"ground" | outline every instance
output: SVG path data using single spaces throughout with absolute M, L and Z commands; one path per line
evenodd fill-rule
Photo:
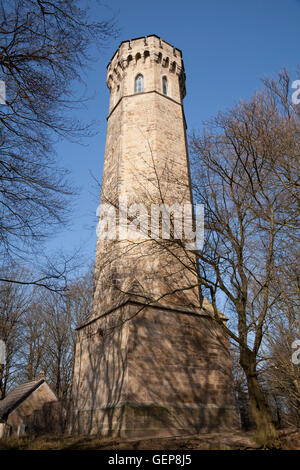
M 247 433 L 239 431 L 234 432 L 202 434 L 182 437 L 162 438 L 136 440 L 112 439 L 87 436 L 73 437 L 67 437 L 63 436 L 59 437 L 48 436 L 37 438 L 28 437 L 20 438 L 12 438 L 0 441 L 0 450 L 253 450 L 260 448 L 255 442 L 254 433 Z M 279 431 L 280 447 L 282 449 L 300 450 L 300 429 L 292 428 Z

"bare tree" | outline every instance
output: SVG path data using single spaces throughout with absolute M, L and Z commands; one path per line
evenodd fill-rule
M 46 351 L 46 347 L 48 336 L 47 326 L 43 304 L 45 298 L 36 292 L 30 305 L 30 308 L 23 321 L 22 342 L 23 368 L 22 380 L 34 380 L 40 371 L 44 371 L 44 367 Z
M 268 349 L 267 360 L 264 368 L 263 375 L 264 380 L 271 396 L 275 397 L 275 400 L 282 403 L 281 408 L 285 411 L 281 413 L 280 419 L 289 424 L 298 426 L 300 421 L 300 377 L 299 364 L 293 362 L 293 352 L 292 345 L 296 338 L 299 342 L 299 324 L 296 330 L 290 325 L 285 324 L 285 322 L 279 320 L 273 327 L 272 336 L 268 336 Z
M 114 33 L 114 26 L 111 20 L 91 20 L 91 6 L 96 6 L 97 2 L 87 2 L 86 9 L 81 7 L 81 1 L 43 0 L 13 0 L 9 2 L 0 0 L 0 77 L 6 84 L 6 105 L 0 105 L 0 259 L 1 263 L 29 252 L 34 253 L 33 247 L 67 220 L 69 196 L 74 193 L 66 181 L 68 171 L 58 168 L 54 155 L 54 144 L 60 138 L 77 138 L 90 134 L 90 124 L 82 124 L 73 117 L 80 101 L 73 87 L 74 81 L 82 81 L 84 70 L 91 59 L 91 49 L 95 44 L 99 49 Z M 37 285 L 49 285 L 49 279 L 63 277 L 65 270 L 51 268 L 32 281 Z M 11 279 L 2 278 L 3 282 L 10 282 Z
M 60 398 L 70 398 L 73 371 L 76 337 L 75 328 L 89 316 L 91 310 L 93 297 L 93 277 L 91 268 L 84 274 L 75 279 L 68 279 L 68 289 L 62 293 L 48 290 L 42 291 L 27 283 L 28 278 L 32 278 L 32 273 L 28 273 L 24 268 L 16 265 L 5 270 L 2 275 L 8 276 L 16 282 L 9 283 L 0 283 L 0 338 L 6 344 L 6 361 L 4 365 L 0 365 L 0 388 L 1 396 L 4 397 L 8 389 L 22 382 L 35 379 L 40 372 L 44 372 L 50 384 Z
M 45 320 L 44 328 L 45 342 L 43 350 L 43 358 L 41 362 L 42 369 L 44 370 L 49 381 L 56 393 L 61 398 L 69 398 L 71 390 L 74 363 L 75 345 L 76 341 L 75 334 L 75 327 L 89 316 L 92 307 L 93 293 L 93 278 L 91 269 L 87 274 L 71 282 L 67 292 L 63 295 L 49 292 L 42 302 L 43 316 Z
M 300 416 L 300 374 L 297 351 L 300 343 L 300 319 L 299 315 L 300 299 L 300 279 L 298 251 L 294 244 L 290 249 L 288 253 L 286 249 L 281 255 L 281 264 L 278 268 L 278 275 L 274 284 L 274 289 L 281 292 L 274 319 L 266 334 L 266 353 L 265 379 L 270 389 L 276 395 L 284 402 L 285 408 L 285 414 L 290 422 L 297 425 L 299 424 Z
M 32 294 L 26 286 L 20 284 L 10 283 L 0 283 L 0 339 L 4 341 L 6 348 L 6 361 L 4 365 L 0 364 L 0 399 L 4 397 L 10 385 L 18 378 L 22 365 L 23 327 L 25 318 L 29 311 L 32 298 Z M 19 281 L 28 279 L 29 274 L 23 269 L 17 266 L 13 266 L 6 269 L 4 274 Z
M 74 368 L 76 341 L 76 327 L 85 322 L 89 317 L 92 311 L 94 290 L 93 268 L 91 267 L 84 275 L 74 280 L 69 287 L 68 291 L 64 298 L 64 310 L 67 312 L 71 319 L 70 328 L 70 341 L 71 363 L 68 372 L 67 386 L 65 392 L 66 397 L 70 398 L 72 389 L 72 384 Z
M 193 158 L 194 190 L 197 202 L 205 203 L 206 210 L 206 240 L 204 250 L 198 254 L 200 271 L 200 284 L 209 294 L 210 301 L 217 313 L 217 292 L 221 291 L 226 297 L 237 320 L 237 330 L 227 332 L 239 345 L 241 365 L 246 375 L 252 412 L 258 431 L 259 440 L 266 445 L 273 445 L 276 436 L 266 398 L 259 383 L 257 365 L 265 331 L 284 292 L 273 288 L 278 274 L 282 249 L 290 250 L 290 240 L 296 238 L 297 228 L 295 205 L 297 201 L 294 191 L 297 184 L 294 180 L 293 187 L 283 184 L 280 168 L 284 168 L 289 160 L 294 161 L 300 150 L 299 125 L 297 114 L 287 109 L 284 101 L 275 96 L 272 89 L 265 87 L 264 91 L 254 96 L 248 103 L 241 102 L 229 112 L 219 114 L 206 128 L 201 137 L 194 135 L 192 139 Z

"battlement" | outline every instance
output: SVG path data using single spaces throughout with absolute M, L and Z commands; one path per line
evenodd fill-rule
M 176 48 L 172 45 L 158 36 L 156 35 L 151 35 L 138 38 L 134 38 L 130 40 L 122 41 L 119 46 L 108 65 L 107 64 L 107 69 L 111 69 L 111 67 L 115 65 L 114 62 L 119 59 L 121 53 L 128 51 L 129 55 L 133 49 L 139 49 L 144 50 L 148 47 L 156 47 L 165 51 L 165 54 L 169 56 L 182 57 L 182 53 L 180 49 Z
M 115 53 L 107 67 L 107 85 L 111 93 L 115 95 L 111 104 L 110 110 L 123 95 L 133 94 L 132 83 L 132 79 L 139 73 L 146 76 L 147 84 L 147 88 L 143 91 L 160 91 L 161 86 L 157 79 L 153 79 L 152 73 L 155 68 L 156 77 L 168 76 L 173 89 L 173 98 L 179 100 L 183 99 L 186 93 L 185 86 L 185 76 L 181 50 L 176 48 L 167 42 L 155 35 L 151 35 L 144 37 L 123 41 Z M 179 85 L 178 93 L 174 91 L 176 89 L 174 77 Z M 124 81 L 128 83 L 123 84 Z

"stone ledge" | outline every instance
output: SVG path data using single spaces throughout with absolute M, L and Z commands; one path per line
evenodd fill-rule
M 169 96 L 165 95 L 161 93 L 156 90 L 149 90 L 151 91 L 143 92 L 133 93 L 129 95 L 122 96 L 111 110 L 106 119 L 108 120 L 118 106 L 122 101 L 123 99 L 132 97 L 136 96 L 145 95 L 153 93 L 155 93 L 177 104 L 182 108 L 183 108 L 183 104 L 175 100 Z
M 139 437 L 164 437 L 177 435 L 205 433 L 222 429 L 233 429 L 238 427 L 238 422 L 236 416 L 236 411 L 234 407 L 225 407 L 204 405 L 195 409 L 194 407 L 188 408 L 176 406 L 162 406 L 158 404 L 145 406 L 145 405 L 134 406 L 127 404 L 122 405 L 109 408 L 108 410 L 100 409 L 81 411 L 75 411 L 74 421 L 69 429 L 72 434 L 85 434 L 116 437 L 124 437 L 128 438 Z
M 128 304 L 145 306 L 143 307 L 147 308 L 151 308 L 165 310 L 178 313 L 209 318 L 213 321 L 215 319 L 211 315 L 203 310 L 201 310 L 197 307 L 193 310 L 183 307 L 178 307 L 175 305 L 169 306 L 171 305 L 163 305 L 155 302 L 147 304 L 147 303 L 131 299 L 133 298 L 129 298 L 124 301 L 118 304 L 113 307 L 105 312 L 99 315 L 76 327 L 76 330 L 79 330 L 92 323 L 124 306 Z

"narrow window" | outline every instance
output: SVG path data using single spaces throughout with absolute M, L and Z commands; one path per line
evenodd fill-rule
M 143 75 L 140 74 L 136 77 L 135 82 L 135 93 L 139 93 L 144 91 L 144 80 Z
M 164 76 L 162 79 L 162 90 L 164 95 L 168 95 L 168 82 L 166 77 Z

